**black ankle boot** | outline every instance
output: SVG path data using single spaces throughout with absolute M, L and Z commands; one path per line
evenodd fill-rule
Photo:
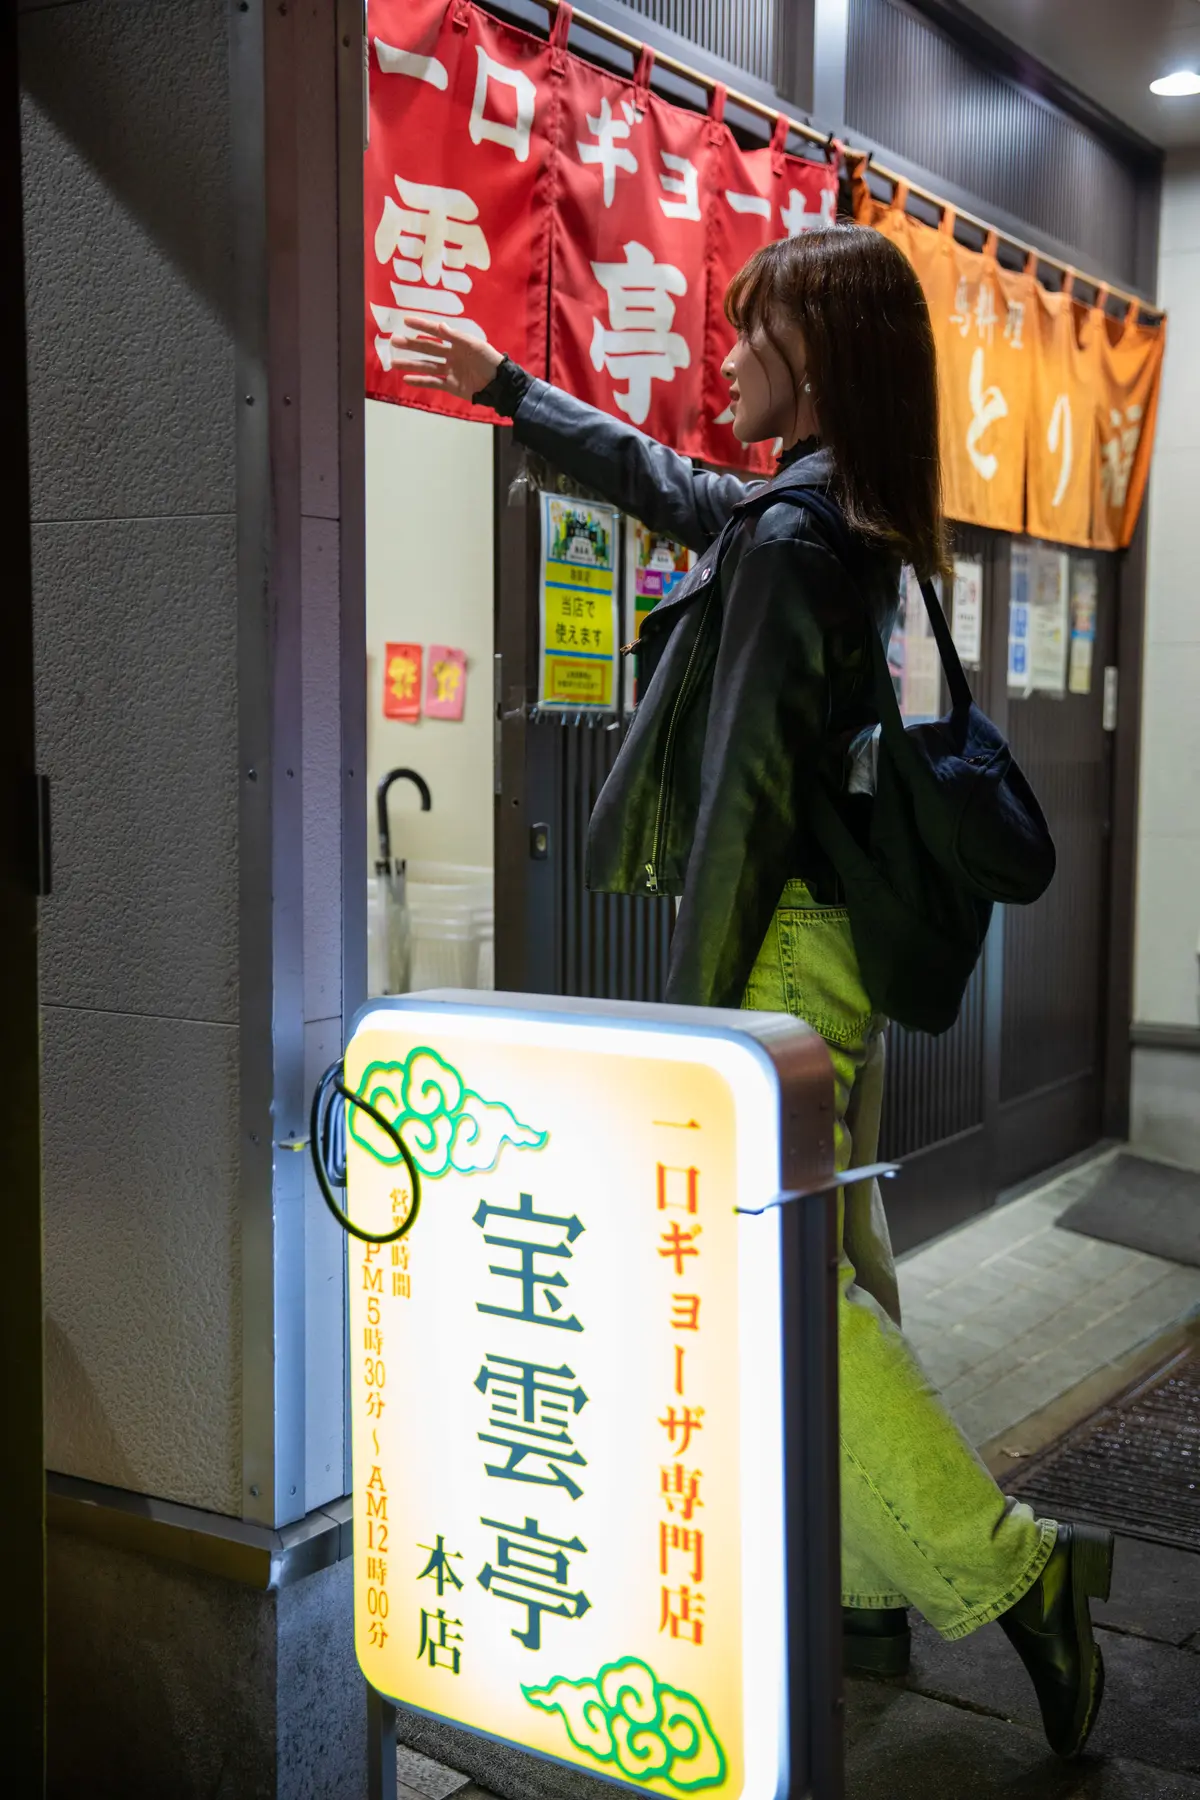
M 1095 1721 L 1103 1694 L 1104 1668 L 1101 1653 L 1093 1637 L 1088 1597 L 1108 1600 L 1114 1545 L 1113 1533 L 1094 1526 L 1060 1524 L 1054 1549 L 1037 1582 L 999 1621 L 1034 1681 L 1048 1743 L 1058 1756 L 1072 1758 L 1080 1754 Z
M 845 1672 L 878 1676 L 901 1676 L 909 1672 L 911 1637 L 906 1609 L 878 1609 L 843 1607 L 843 1667 Z

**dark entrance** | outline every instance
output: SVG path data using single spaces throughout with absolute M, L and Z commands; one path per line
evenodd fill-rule
M 1120 559 L 1088 552 L 1098 577 L 1096 635 L 1090 693 L 1010 698 L 1007 681 L 1011 538 L 959 527 L 955 550 L 983 564 L 984 642 L 974 690 L 987 711 L 1005 729 L 1047 812 L 1059 851 L 1059 874 L 1050 891 L 1035 908 L 999 911 L 956 1027 L 937 1039 L 892 1028 L 881 1152 L 908 1165 L 888 1197 L 897 1248 L 905 1248 L 988 1206 L 1002 1189 L 1089 1146 L 1103 1133 L 1109 955 L 1113 737 L 1103 729 L 1104 669 L 1115 662 Z M 497 983 L 511 989 L 649 1000 L 662 998 L 672 914 L 670 902 L 589 894 L 583 884 L 583 858 L 588 818 L 629 722 L 536 715 L 538 529 L 535 481 L 556 481 L 552 471 L 529 467 L 507 431 L 497 434 Z
M 957 551 L 981 559 L 984 577 L 983 663 L 972 679 L 978 700 L 1007 734 L 1046 811 L 1058 851 L 1058 876 L 1046 896 L 1034 908 L 999 909 L 957 1025 L 938 1040 L 894 1028 L 889 1038 L 889 1065 L 881 1151 L 909 1163 L 889 1207 L 899 1249 L 919 1241 L 988 1205 L 1003 1189 L 1092 1145 L 1103 1133 L 1110 915 L 1110 856 L 1113 786 L 1112 734 L 1103 729 L 1104 668 L 1115 662 L 1119 559 L 1087 552 L 1099 577 L 1091 693 L 1011 698 L 1007 686 L 1011 538 L 959 526 L 954 533 Z

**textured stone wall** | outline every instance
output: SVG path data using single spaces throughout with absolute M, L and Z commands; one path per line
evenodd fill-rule
M 1143 691 L 1134 1018 L 1143 1025 L 1173 1027 L 1184 1041 L 1179 1048 L 1139 1046 L 1132 1057 L 1131 1134 L 1136 1144 L 1169 1159 L 1200 1168 L 1200 853 L 1200 611 L 1196 603 L 1196 499 L 1200 483 L 1200 154 L 1195 149 L 1168 157 L 1163 186 L 1158 295 L 1169 316 L 1156 445 L 1148 495 L 1148 549 Z
M 235 1184 L 238 1047 L 237 628 L 228 21 L 222 0 L 74 0 L 25 9 L 21 25 L 39 758 L 53 788 L 55 890 L 42 909 L 49 1466 L 233 1514 L 240 1511 L 240 1326 Z

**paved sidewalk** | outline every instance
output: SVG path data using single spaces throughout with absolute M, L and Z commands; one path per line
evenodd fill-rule
M 452 1794 L 459 1800 L 494 1800 L 494 1796 L 489 1795 L 463 1775 L 444 1768 L 430 1759 L 399 1745 L 397 1749 L 398 1769 L 397 1800 L 447 1800 Z
M 1081 1762 L 1064 1766 L 1046 1748 L 1030 1682 L 997 1624 L 950 1645 L 915 1617 L 913 1669 L 904 1682 L 847 1682 L 847 1800 L 1105 1800 L 1200 1800 L 1200 1556 L 1130 1538 L 1118 1539 L 1111 1601 L 1093 1609 L 1107 1670 L 1106 1694 L 1096 1731 Z M 1055 1219 L 1094 1185 L 1115 1147 L 902 1259 L 899 1274 L 905 1329 L 958 1419 L 1000 1478 L 1023 1455 L 1058 1436 L 1129 1384 L 1134 1367 L 1167 1360 L 1154 1349 L 1200 1310 L 1200 1271 L 1058 1229 Z
M 1118 1539 L 1111 1602 L 1093 1609 L 1107 1672 L 1105 1699 L 1085 1757 L 1075 1764 L 1062 1764 L 1047 1751 L 1030 1682 L 1003 1634 L 994 1623 L 954 1644 L 944 1644 L 923 1621 L 915 1621 L 913 1668 L 905 1682 L 847 1681 L 847 1800 L 1070 1800 L 1200 1800 L 1200 1556 L 1123 1537 Z
M 978 1446 L 985 1445 L 1102 1370 L 1120 1365 L 1130 1354 L 1200 1309 L 1200 1271 L 1057 1228 L 1055 1221 L 1073 1202 L 1088 1192 L 1117 1151 L 1114 1147 L 1016 1200 L 998 1207 L 900 1260 L 899 1275 L 904 1330 L 967 1436 Z

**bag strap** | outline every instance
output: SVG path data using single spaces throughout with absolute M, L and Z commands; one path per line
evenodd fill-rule
M 926 578 L 921 578 L 919 586 L 947 680 L 952 704 L 955 709 L 966 709 L 973 703 L 973 695 L 954 642 L 951 630 L 933 584 Z
M 825 528 L 830 544 L 852 577 L 857 548 L 840 509 L 828 490 L 804 484 L 775 483 L 751 496 L 744 508 L 757 501 L 784 497 L 806 506 Z M 955 711 L 965 709 L 973 703 L 973 696 L 942 606 L 931 581 L 922 577 L 919 586 Z M 875 697 L 882 727 L 889 729 L 889 739 L 905 729 L 880 633 L 868 613 L 869 634 L 875 685 Z

